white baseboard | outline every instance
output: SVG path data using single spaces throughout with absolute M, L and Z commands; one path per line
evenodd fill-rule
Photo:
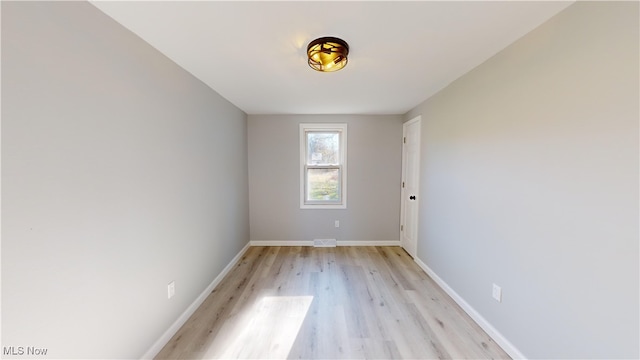
M 346 240 L 337 240 L 337 246 L 400 246 L 400 240 L 384 240 L 374 241 L 366 240 L 368 241 Z M 292 241 L 274 240 L 254 240 L 250 241 L 250 246 L 313 246 L 313 240 Z
M 162 349 L 184 324 L 205 300 L 213 290 L 232 269 L 251 245 L 249 242 L 243 248 L 227 265 L 221 272 L 194 301 L 178 318 L 162 335 L 142 356 L 141 359 L 153 359 Z
M 251 246 L 313 246 L 313 240 L 294 241 L 272 240 L 251 240 L 250 243 Z
M 369 241 L 350 241 L 347 240 L 343 241 L 338 241 L 337 245 L 340 246 L 400 246 L 400 241 L 398 240 L 391 240 Z
M 416 257 L 414 260 L 457 304 L 495 341 L 512 359 L 526 359 L 526 357 L 496 329 L 481 315 L 458 294 L 454 290 L 420 259 Z

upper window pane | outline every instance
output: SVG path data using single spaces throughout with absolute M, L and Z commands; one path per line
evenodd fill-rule
M 307 165 L 334 165 L 339 164 L 340 160 L 339 156 L 340 152 L 339 146 L 340 142 L 340 133 L 336 131 L 332 132 L 320 132 L 312 131 L 306 132 L 307 148 Z

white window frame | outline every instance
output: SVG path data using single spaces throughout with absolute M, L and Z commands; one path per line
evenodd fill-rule
M 300 209 L 347 209 L 347 123 L 300 123 Z M 306 201 L 306 183 L 307 169 L 312 168 L 327 168 L 327 166 L 321 166 L 317 167 L 307 165 L 307 138 L 306 133 L 311 131 L 336 131 L 340 133 L 340 164 L 330 167 L 339 169 L 341 182 L 340 187 L 341 198 L 339 202 L 333 201 Z

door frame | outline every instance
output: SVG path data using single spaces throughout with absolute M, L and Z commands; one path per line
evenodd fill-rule
M 408 196 L 405 196 L 405 191 L 404 182 L 406 181 L 405 177 L 407 170 L 407 159 L 405 141 L 408 126 L 418 122 L 418 132 L 420 136 L 418 136 L 418 148 L 416 161 L 418 169 L 417 170 L 417 174 L 416 195 L 417 199 L 416 214 L 416 218 L 419 219 L 420 183 L 419 181 L 420 175 L 421 131 L 421 115 L 418 115 L 403 124 L 402 150 L 401 179 L 401 207 L 400 222 L 401 226 L 400 231 L 400 244 L 412 257 L 417 258 L 418 243 L 417 238 L 419 229 L 418 225 L 419 221 L 415 221 L 415 223 L 411 224 L 414 228 L 414 233 L 416 237 L 415 242 L 415 253 L 411 253 L 407 248 L 404 238 L 403 233 L 408 230 L 403 228 L 405 225 L 405 204 L 408 200 Z

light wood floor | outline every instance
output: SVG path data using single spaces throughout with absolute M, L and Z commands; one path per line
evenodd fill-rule
M 492 341 L 413 261 L 400 247 L 348 247 L 326 248 L 300 247 L 251 247 L 233 269 L 158 355 L 157 359 L 209 359 L 213 358 L 292 359 L 351 359 L 374 358 L 432 359 L 443 358 L 467 359 L 509 358 L 507 354 Z

